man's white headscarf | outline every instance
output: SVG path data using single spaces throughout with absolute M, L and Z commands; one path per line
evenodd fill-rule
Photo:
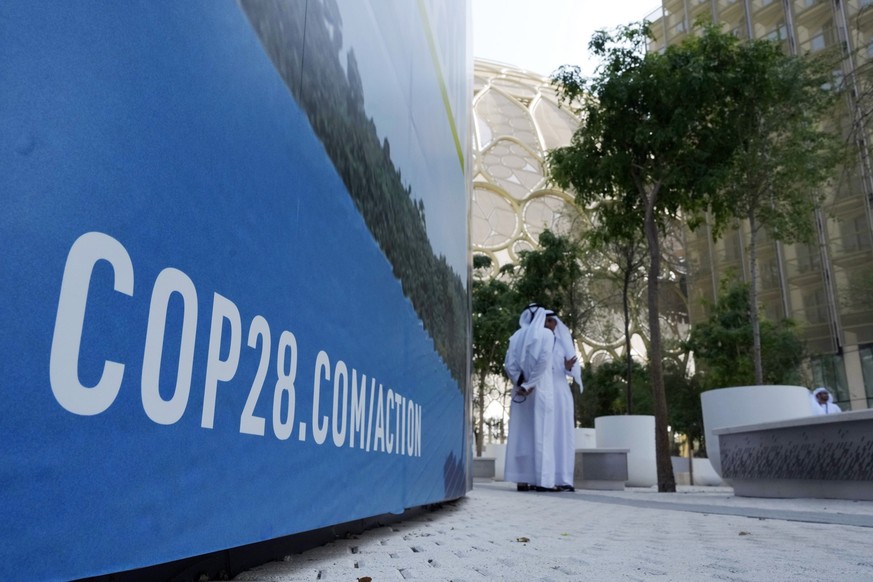
M 508 375 L 513 382 L 520 384 L 519 379 L 523 369 L 521 363 L 523 351 L 524 337 L 527 329 L 530 325 L 537 311 L 542 311 L 542 309 L 537 303 L 530 303 L 522 312 L 519 317 L 519 324 L 520 328 L 513 334 L 509 341 L 509 345 L 505 359 L 504 367 Z
M 524 327 L 529 326 L 536 312 L 543 308 L 536 303 L 530 303 L 522 312 L 519 318 L 519 326 Z
M 532 310 L 530 306 L 524 311 L 531 311 L 532 317 L 521 338 L 521 342 L 519 346 L 519 362 L 522 369 L 528 379 L 535 368 L 537 361 L 541 354 L 542 348 L 542 343 L 547 338 L 545 326 L 546 310 L 541 307 L 536 307 Z M 549 331 L 548 336 L 552 335 Z
M 842 412 L 839 406 L 833 403 L 833 399 L 831 393 L 824 387 L 817 387 L 812 393 L 810 397 L 811 402 L 810 403 L 813 415 L 821 415 Z M 827 394 L 827 398 L 823 403 L 818 400 L 817 397 L 821 393 Z
M 573 377 L 580 388 L 580 394 L 583 389 L 581 374 L 581 370 L 575 346 L 569 329 L 553 311 L 548 311 L 546 316 L 552 317 L 558 322 L 555 331 L 556 341 L 562 350 L 564 359 L 569 359 L 577 356 L 577 360 L 574 364 L 571 370 L 565 372 Z

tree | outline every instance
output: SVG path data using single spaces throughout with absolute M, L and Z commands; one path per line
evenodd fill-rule
M 586 287 L 585 273 L 580 262 L 581 246 L 569 237 L 557 235 L 546 229 L 538 237 L 538 249 L 520 251 L 518 265 L 513 283 L 514 291 L 526 302 L 536 302 L 557 312 L 574 336 L 579 334 L 593 311 L 594 305 Z
M 694 325 L 686 345 L 693 354 L 699 369 L 704 390 L 723 387 L 751 385 L 755 382 L 755 370 L 752 356 L 754 348 L 752 325 L 752 312 L 749 301 L 750 285 L 734 282 L 723 282 L 719 297 L 707 321 Z M 761 350 L 765 373 L 762 383 L 779 384 L 795 384 L 800 382 L 800 366 L 805 354 L 805 349 L 792 320 L 773 322 L 763 319 L 760 323 L 761 335 Z
M 739 45 L 738 68 L 732 73 L 742 80 L 733 94 L 736 121 L 731 129 L 739 145 L 733 156 L 728 178 L 714 205 L 714 236 L 735 220 L 747 220 L 750 238 L 748 253 L 750 280 L 749 297 L 753 344 L 754 384 L 761 385 L 763 380 L 760 327 L 758 312 L 758 283 L 757 247 L 760 230 L 767 230 L 772 240 L 787 242 L 812 242 L 815 232 L 813 216 L 821 197 L 816 193 L 832 176 L 843 151 L 841 135 L 825 115 L 834 109 L 837 93 L 833 90 L 832 63 L 823 58 L 801 57 L 785 55 L 778 43 L 762 40 L 752 40 Z
M 665 387 L 669 406 L 669 422 L 674 432 L 684 434 L 688 440 L 691 449 L 695 440 L 702 441 L 704 431 L 701 400 L 700 402 L 701 384 L 699 375 L 688 375 L 686 368 L 672 359 L 665 363 Z
M 520 252 L 519 263 L 513 282 L 514 291 L 524 304 L 535 302 L 555 311 L 569 329 L 573 338 L 578 337 L 582 333 L 596 306 L 587 286 L 590 274 L 582 268 L 580 257 L 582 250 L 579 243 L 566 236 L 559 236 L 546 229 L 538 237 L 539 248 Z M 579 390 L 572 390 L 574 397 L 574 406 L 578 409 Z
M 487 406 L 488 382 L 489 377 L 502 377 L 504 359 L 508 346 L 509 337 L 517 328 L 517 315 L 520 311 L 519 300 L 509 284 L 497 278 L 484 279 L 480 276 L 473 279 L 472 302 L 473 348 L 473 372 L 475 379 L 474 407 L 475 415 L 473 422 L 476 441 L 476 455 L 481 456 L 484 442 L 485 426 L 484 412 Z M 491 267 L 491 259 L 477 254 L 474 258 L 474 271 L 480 272 Z
M 634 413 L 633 394 L 634 363 L 631 348 L 631 298 L 639 282 L 645 278 L 646 247 L 639 230 L 632 228 L 630 230 L 610 231 L 611 226 L 622 226 L 627 224 L 619 221 L 607 221 L 603 224 L 596 226 L 588 235 L 589 244 L 595 252 L 599 251 L 606 255 L 608 262 L 605 270 L 608 278 L 614 282 L 618 280 L 621 290 L 622 315 L 625 352 L 626 411 L 629 415 Z M 601 213 L 607 208 L 608 202 L 602 202 Z
M 589 49 L 602 60 L 590 85 L 576 67 L 562 66 L 552 77 L 564 102 L 580 103 L 583 122 L 574 134 L 571 145 L 551 151 L 547 157 L 551 177 L 560 187 L 575 189 L 578 204 L 591 207 L 604 200 L 612 200 L 611 212 L 600 216 L 600 221 L 618 225 L 615 230 L 628 231 L 636 228 L 644 233 L 649 257 L 647 293 L 650 342 L 648 355 L 656 430 L 656 448 L 659 492 L 675 492 L 667 424 L 667 413 L 662 364 L 659 298 L 661 270 L 660 234 L 666 221 L 682 212 L 693 223 L 708 204 L 711 196 L 721 184 L 735 145 L 735 133 L 727 131 L 732 120 L 727 96 L 733 91 L 731 71 L 736 64 L 738 39 L 711 26 L 704 29 L 703 34 L 667 48 L 663 53 L 646 53 L 646 44 L 651 35 L 647 23 L 617 28 L 615 34 L 599 30 L 588 45 Z
M 581 426 L 593 428 L 595 418 L 599 416 L 623 414 L 628 414 L 627 396 L 628 388 L 626 364 L 623 360 L 611 360 L 594 367 L 588 364 L 583 371 L 583 381 L 586 387 L 580 399 L 580 404 L 577 408 L 577 417 Z M 632 373 L 635 379 L 633 383 L 634 399 L 637 403 L 637 414 L 652 414 L 651 392 L 646 381 L 646 371 L 640 363 L 632 361 Z

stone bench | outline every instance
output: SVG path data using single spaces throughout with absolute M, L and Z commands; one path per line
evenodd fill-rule
M 733 488 L 736 496 L 796 498 L 800 497 L 863 500 L 873 500 L 873 409 L 717 429 L 712 432 L 719 440 L 722 476 Z
M 491 457 L 473 457 L 473 479 L 495 479 L 495 458 Z
M 627 459 L 628 449 L 608 448 L 577 448 L 575 452 L 574 487 L 578 489 L 611 490 L 623 490 L 628 479 L 628 468 Z

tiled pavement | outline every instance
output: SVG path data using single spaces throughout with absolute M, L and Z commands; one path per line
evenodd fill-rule
M 624 492 L 518 493 L 510 483 L 478 481 L 468 496 L 406 521 L 341 540 L 240 574 L 235 580 L 273 582 L 312 581 L 399 581 L 403 580 L 456 581 L 514 580 L 521 581 L 649 581 L 873 581 L 873 502 L 821 500 L 757 499 L 734 497 L 730 488 L 680 487 L 677 494 L 662 494 L 652 489 L 628 489 Z

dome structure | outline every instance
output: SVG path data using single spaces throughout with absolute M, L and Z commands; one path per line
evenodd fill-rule
M 557 93 L 546 77 L 505 64 L 477 59 L 474 63 L 473 132 L 473 178 L 471 244 L 472 253 L 489 256 L 492 260 L 492 277 L 505 264 L 517 264 L 520 251 L 537 249 L 539 236 L 546 228 L 559 235 L 584 233 L 590 226 L 589 218 L 575 206 L 573 195 L 550 184 L 546 174 L 545 157 L 549 150 L 569 144 L 580 120 L 565 107 L 559 107 Z M 602 303 L 614 306 L 599 310 L 586 327 L 585 336 L 576 339 L 583 361 L 596 364 L 621 358 L 624 352 L 624 338 L 620 302 L 613 294 Z M 668 298 L 675 315 L 662 314 L 662 332 L 667 337 L 683 337 L 686 333 L 684 299 L 678 285 L 679 277 L 674 273 L 665 279 L 662 303 Z M 632 296 L 630 332 L 633 353 L 644 359 L 649 336 L 646 323 L 644 293 Z M 681 255 L 681 244 L 672 239 L 672 254 Z
M 572 204 L 573 195 L 549 185 L 545 174 L 544 157 L 547 150 L 568 144 L 579 121 L 566 108 L 559 108 L 556 94 L 548 80 L 540 75 L 495 62 L 478 60 L 474 64 L 474 157 L 471 243 L 473 252 L 491 257 L 495 271 L 502 265 L 518 262 L 518 252 L 535 248 L 540 233 L 547 228 L 558 234 L 566 234 L 581 217 Z
M 537 248 L 539 236 L 546 228 L 561 236 L 587 228 L 587 217 L 574 206 L 573 195 L 550 184 L 546 174 L 545 155 L 551 149 L 569 144 L 579 121 L 568 109 L 559 107 L 557 95 L 547 78 L 535 73 L 493 61 L 475 60 L 474 65 L 474 95 L 473 104 L 474 134 L 473 153 L 474 157 L 471 244 L 473 253 L 489 256 L 492 260 L 492 276 L 505 264 L 517 264 L 520 252 Z M 611 322 L 596 326 L 605 333 L 592 332 L 593 337 L 577 338 L 577 344 L 585 361 L 602 361 L 612 359 L 623 346 L 623 336 L 611 332 L 622 328 L 621 322 Z

